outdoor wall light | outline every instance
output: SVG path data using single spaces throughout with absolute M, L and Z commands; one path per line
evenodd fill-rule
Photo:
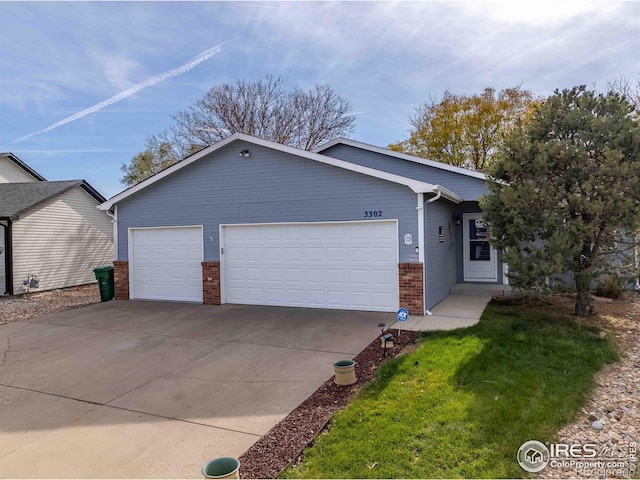
M 250 153 L 248 149 L 245 149 L 240 152 L 240 156 L 247 158 L 250 156 Z

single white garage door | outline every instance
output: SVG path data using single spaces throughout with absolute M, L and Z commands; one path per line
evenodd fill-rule
M 398 306 L 398 243 L 397 222 L 389 221 L 255 225 L 235 225 L 222 227 L 223 245 L 223 303 L 313 307 L 322 308 L 379 311 L 396 311 Z
M 183 301 L 190 302 L 202 302 L 202 282 L 203 236 L 201 227 L 172 227 L 168 228 L 131 229 L 129 238 L 131 298 L 138 299 Z

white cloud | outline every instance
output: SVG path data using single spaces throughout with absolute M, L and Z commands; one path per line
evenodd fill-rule
M 602 19 L 619 11 L 621 7 L 620 3 L 599 1 L 549 0 L 526 1 L 499 0 L 490 2 L 482 1 L 460 2 L 456 4 L 470 16 L 483 17 L 491 21 L 508 25 L 514 25 L 540 27 L 548 27 L 560 25 L 568 22 L 577 17 L 585 15 L 595 15 Z
M 206 60 L 221 52 L 222 43 L 203 52 L 187 63 L 177 68 L 163 72 L 135 85 L 124 91 L 106 100 L 81 111 L 62 120 L 55 123 L 44 129 L 33 132 L 18 139 L 12 143 L 20 142 L 42 133 L 48 132 L 61 126 L 79 119 L 87 115 L 94 113 L 107 106 L 111 105 L 127 98 L 148 87 L 153 86 L 168 79 L 172 78 L 185 73 Z

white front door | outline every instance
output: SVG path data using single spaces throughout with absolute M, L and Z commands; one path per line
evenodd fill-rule
M 230 225 L 222 226 L 221 236 L 223 243 L 222 270 L 222 303 L 230 303 L 394 312 L 398 309 L 398 242 L 397 221 L 391 221 Z
M 497 282 L 497 258 L 496 251 L 488 242 L 489 229 L 479 212 L 475 214 L 463 214 L 463 239 L 464 243 L 463 247 L 464 265 L 464 280 L 471 282 Z

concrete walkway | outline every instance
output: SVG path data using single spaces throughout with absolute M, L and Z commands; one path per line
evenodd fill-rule
M 395 329 L 400 328 L 404 330 L 418 331 L 433 330 L 450 330 L 472 326 L 478 322 L 486 306 L 492 297 L 490 295 L 478 296 L 474 296 L 458 294 L 450 294 L 447 298 L 431 309 L 432 316 L 410 316 L 408 321 L 403 324 L 396 322 L 389 328 Z

